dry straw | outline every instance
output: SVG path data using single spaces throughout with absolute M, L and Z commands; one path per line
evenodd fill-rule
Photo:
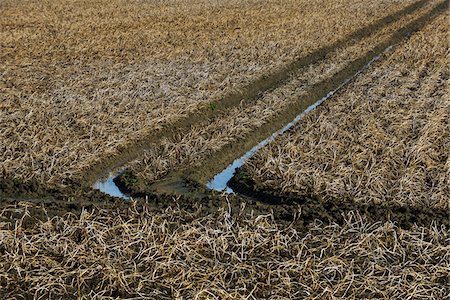
M 445 209 L 449 207 L 450 166 L 449 157 L 449 128 L 448 69 L 449 53 L 447 40 L 448 34 L 448 19 L 444 14 L 420 32 L 413 35 L 409 41 L 401 45 L 384 60 L 373 67 L 349 86 L 338 96 L 331 99 L 324 105 L 303 118 L 295 129 L 256 155 L 245 167 L 260 188 L 276 189 L 281 192 L 302 195 L 315 195 L 321 198 L 342 198 L 371 203 L 392 202 L 402 205 L 432 206 Z
M 3 207 L 0 219 L 12 211 L 22 216 L 14 222 L 0 223 L 0 296 L 5 299 L 33 298 L 38 299 L 291 299 L 442 299 L 446 296 L 450 250 L 447 229 L 436 226 L 415 227 L 410 230 L 399 229 L 394 223 L 369 223 L 361 216 L 351 212 L 346 215 L 344 225 L 313 223 L 306 229 L 297 226 L 295 221 L 287 226 L 277 222 L 272 215 L 253 215 L 243 210 L 232 212 L 227 208 L 212 212 L 199 209 L 186 211 L 174 205 L 164 211 L 156 212 L 135 203 L 125 210 L 85 210 L 78 216 L 71 214 L 55 217 L 26 226 L 23 220 L 31 217 L 26 207 Z
M 118 149 L 134 143 L 149 132 L 154 131 L 193 111 L 203 104 L 214 100 L 267 72 L 326 44 L 330 44 L 348 34 L 413 2 L 392 0 L 374 1 L 332 0 L 297 1 L 291 0 L 258 2 L 254 1 L 126 1 L 122 0 L 108 1 L 7 1 L 1 1 L 0 36 L 0 170 L 2 176 L 16 177 L 24 182 L 33 179 L 41 182 L 60 183 L 69 178 L 77 178 L 87 169 L 106 156 L 116 155 Z
M 422 15 L 427 9 L 419 11 L 412 15 L 403 18 L 351 46 L 346 46 L 329 53 L 323 60 L 298 70 L 288 82 L 265 94 L 251 105 L 234 108 L 222 116 L 212 120 L 207 120 L 194 127 L 186 134 L 180 135 L 174 138 L 166 139 L 149 148 L 143 156 L 129 164 L 129 168 L 141 181 L 149 183 L 162 178 L 171 170 L 185 168 L 192 168 L 197 165 L 201 165 L 206 159 L 239 139 L 243 139 L 249 133 L 271 119 L 297 99 L 305 95 L 314 84 L 331 78 L 340 71 L 346 68 L 355 60 L 362 57 L 375 47 L 389 39 L 396 30 Z

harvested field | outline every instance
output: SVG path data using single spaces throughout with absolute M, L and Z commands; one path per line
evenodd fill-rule
M 30 204 L 24 203 L 20 206 L 3 207 L 0 218 L 12 212 L 18 217 L 15 222 L 0 222 L 0 295 L 4 298 L 14 297 L 82 299 L 334 299 L 444 299 L 447 295 L 448 266 L 450 259 L 449 230 L 435 225 L 404 230 L 391 222 L 369 222 L 362 216 L 349 211 L 342 225 L 313 222 L 306 228 L 300 227 L 301 213 L 289 224 L 276 221 L 273 214 L 255 215 L 242 208 L 232 212 L 230 207 L 207 213 L 200 207 L 188 210 L 175 206 L 156 212 L 134 202 L 128 209 L 106 210 L 102 209 L 86 210 L 79 215 L 69 214 L 49 218 L 26 225 L 22 220 L 30 217 Z
M 338 95 L 311 113 L 305 116 L 293 130 L 255 155 L 240 172 L 251 180 L 256 190 L 270 190 L 299 197 L 307 195 L 325 199 L 347 199 L 362 203 L 394 203 L 398 205 L 432 207 L 448 210 L 450 190 L 449 130 L 448 65 L 449 60 L 448 39 L 448 17 L 443 15 L 398 47 L 383 61 L 374 66 Z
M 450 228 L 448 197 L 450 180 L 448 102 L 448 18 L 441 13 L 448 8 L 448 1 L 288 0 L 167 1 L 153 0 L 74 1 L 0 0 L 0 299 L 442 299 L 449 296 Z M 311 104 L 357 75 L 357 79 L 328 102 L 302 119 L 297 127 L 258 154 L 234 178 L 254 192 L 263 191 L 270 199 L 244 197 L 213 192 L 201 186 L 219 169 L 282 126 Z M 92 183 L 110 171 L 126 168 L 130 171 L 116 180 L 130 189 L 135 200 L 120 200 L 93 188 Z M 391 45 L 400 44 L 362 74 L 364 67 Z M 158 184 L 172 193 L 179 187 L 182 193 L 166 195 Z
M 21 182 L 35 181 L 52 185 L 69 183 L 73 179 L 79 180 L 85 172 L 107 157 L 114 157 L 147 135 L 170 124 L 209 103 L 216 101 L 246 85 L 256 78 L 320 47 L 334 42 L 364 26 L 405 7 L 413 1 L 294 1 L 198 1 L 194 3 L 183 1 L 162 2 L 158 1 L 7 1 L 1 1 L 0 39 L 0 169 L 3 178 L 14 178 Z
M 194 126 L 187 132 L 163 139 L 161 143 L 155 143 L 138 159 L 128 164 L 129 170 L 136 176 L 140 183 L 140 187 L 130 187 L 135 190 L 144 189 L 151 183 L 162 178 L 174 170 L 193 169 L 205 164 L 205 158 L 211 160 L 212 164 L 221 165 L 215 158 L 220 151 L 238 140 L 248 140 L 248 134 L 265 123 L 269 123 L 275 116 L 295 102 L 297 98 L 306 97 L 309 90 L 317 88 L 317 84 L 323 81 L 332 79 L 336 74 L 350 68 L 352 62 L 359 59 L 372 52 L 374 48 L 389 40 L 399 29 L 422 16 L 430 10 L 431 4 L 428 8 L 408 16 L 350 46 L 339 48 L 329 53 L 320 61 L 304 67 L 296 71 L 285 84 L 265 93 L 253 103 L 248 105 L 242 104 L 238 107 L 230 110 L 214 119 L 205 120 L 198 125 Z M 205 167 L 211 169 L 211 163 Z M 305 102 L 306 107 L 311 105 Z M 252 141 L 255 145 L 258 140 Z M 200 178 L 204 180 L 209 178 Z

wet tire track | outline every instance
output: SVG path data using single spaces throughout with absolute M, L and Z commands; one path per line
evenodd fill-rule
M 379 30 L 388 26 L 402 17 L 413 13 L 417 10 L 426 6 L 430 2 L 427 0 L 420 0 L 410 5 L 350 34 L 343 39 L 327 46 L 322 47 L 305 56 L 270 74 L 264 74 L 258 79 L 252 82 L 241 89 L 225 97 L 219 102 L 215 103 L 215 109 L 212 110 L 209 106 L 201 107 L 197 112 L 184 117 L 178 121 L 168 125 L 159 131 L 153 132 L 129 147 L 118 149 L 119 154 L 107 157 L 102 161 L 85 172 L 85 174 L 79 180 L 79 185 L 92 185 L 100 178 L 107 177 L 110 172 L 115 171 L 143 154 L 151 145 L 165 137 L 173 137 L 173 136 L 186 133 L 191 127 L 207 120 L 219 117 L 232 108 L 240 106 L 248 106 L 253 103 L 265 93 L 269 92 L 282 85 L 289 79 L 291 75 L 302 68 L 315 63 L 323 59 L 327 54 L 345 46 L 350 46 L 355 44 Z M 269 130 L 273 129 L 273 125 Z

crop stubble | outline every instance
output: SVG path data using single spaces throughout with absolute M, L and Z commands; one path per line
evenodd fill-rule
M 396 1 L 287 1 L 256 1 L 198 2 L 194 3 L 175 1 L 167 3 L 148 1 L 76 1 L 72 2 L 2 1 L 0 87 L 1 103 L 0 120 L 0 168 L 3 178 L 13 177 L 22 182 L 33 180 L 51 185 L 68 183 L 72 179 L 81 179 L 83 173 L 106 157 L 113 157 L 149 133 L 160 129 L 198 109 L 201 105 L 218 99 L 259 76 L 323 45 L 337 40 L 346 34 L 412 2 Z
M 146 205 L 141 202 L 123 203 L 124 207 L 87 209 L 53 217 L 45 203 L 16 202 L 10 206 L 2 205 L 0 215 L 0 297 L 101 299 L 146 298 L 162 299 L 185 298 L 210 299 L 244 299 L 253 298 L 290 299 L 380 298 L 401 299 L 409 298 L 441 299 L 447 296 L 448 264 L 450 256 L 448 228 L 435 224 L 402 229 L 396 223 L 367 221 L 368 215 L 360 215 L 356 212 L 347 212 L 339 224 L 316 221 L 305 225 L 302 218 L 306 213 L 292 206 L 288 211 L 297 215 L 290 224 L 280 222 L 273 213 L 254 213 L 258 207 L 245 208 L 245 200 L 240 209 L 234 206 L 205 211 L 200 205 L 186 210 L 182 203 L 169 199 L 171 203 L 167 209 L 155 210 L 154 205 Z M 85 49 L 87 58 L 99 59 L 105 56 L 113 62 L 119 56 L 114 47 L 109 48 L 100 35 L 98 46 L 90 48 L 89 43 L 96 45 L 96 40 L 86 33 L 87 40 L 81 43 L 73 42 L 72 46 Z M 45 84 L 39 85 L 42 73 L 32 73 L 36 80 L 33 84 L 12 87 L 17 94 L 1 103 L 2 113 L 17 103 L 11 100 L 26 98 L 28 94 L 46 95 L 32 89 L 52 89 Z M 77 6 L 90 5 L 93 10 L 84 19 L 95 17 L 94 12 L 102 11 L 99 3 L 69 2 L 67 10 L 77 16 Z M 116 12 L 107 5 L 100 19 L 109 13 L 122 13 L 144 3 L 158 7 L 157 2 L 132 2 L 130 7 L 124 6 Z M 17 119 L 19 133 L 26 129 L 23 122 L 50 119 L 52 110 L 44 114 L 45 119 L 36 119 L 36 105 L 28 119 Z M 66 167 L 67 174 L 62 175 L 55 171 L 49 178 L 44 171 L 35 178 L 49 182 L 76 172 Z M 58 2 L 42 3 L 39 9 L 48 8 L 47 13 L 63 8 Z M 36 10 L 36 2 L 24 1 L 29 13 L 41 17 L 43 12 Z M 134 48 L 127 45 L 134 45 L 128 40 L 123 45 L 126 59 L 132 60 Z M 413 40 L 430 39 L 434 35 L 428 32 L 413 36 Z M 60 102 L 60 110 L 69 110 L 87 102 L 78 101 L 73 107 L 65 107 L 66 103 Z M 33 28 L 22 22 L 20 29 L 32 36 Z M 34 216 L 42 206 L 41 218 L 30 223 L 25 221 Z M 32 64 L 19 71 L 15 66 L 12 70 L 26 74 L 36 66 Z M 442 45 L 445 35 L 441 41 L 434 40 L 424 48 Z M 0 9 L 9 8 L 15 3 L 2 1 Z M 4 80 L 1 91 L 10 91 L 9 82 Z M 58 77 L 56 68 L 49 70 L 49 77 Z M 414 56 L 419 49 L 413 49 L 402 53 Z M 425 75 L 430 73 L 430 65 L 420 69 Z M 22 141 L 23 150 L 30 149 L 27 141 Z M 92 139 L 100 138 L 97 132 L 93 132 Z M 41 41 L 42 36 L 37 35 L 33 41 Z M 63 131 L 60 137 L 63 141 L 67 132 Z M 116 143 L 114 138 L 110 142 L 112 149 Z M 174 8 L 182 5 L 174 0 Z M 280 207 L 269 209 L 279 213 Z M 30 171 L 24 163 L 25 174 Z M 55 166 L 62 163 L 55 158 Z M 403 88 L 400 93 L 411 93 Z M 224 198 L 220 198 L 222 205 L 226 203 Z M 46 125 L 50 126 L 54 120 L 50 120 Z M 327 68 L 334 69 L 331 62 Z M 410 110 L 405 104 L 402 109 Z M 364 2 L 354 2 L 357 6 Z M 21 16 L 17 12 L 11 16 Z M 15 107 L 19 111 L 29 111 Z
M 129 169 L 140 181 L 140 187 L 130 187 L 135 190 L 144 189 L 156 180 L 163 178 L 170 172 L 177 169 L 177 175 L 184 169 L 194 169 L 204 164 L 207 159 L 220 166 L 222 162 L 214 159 L 216 154 L 239 139 L 248 139 L 247 134 L 269 121 L 298 98 L 307 95 L 308 90 L 321 81 L 331 79 L 337 73 L 344 70 L 355 60 L 365 56 L 377 45 L 389 40 L 398 29 L 415 20 L 430 10 L 431 5 L 392 24 L 352 45 L 340 48 L 328 54 L 320 61 L 301 68 L 294 73 L 287 82 L 261 95 L 259 99 L 251 103 L 243 103 L 238 107 L 231 109 L 214 119 L 209 119 L 192 127 L 190 131 L 181 133 L 172 137 L 168 136 L 159 143 L 154 143 L 142 156 L 127 165 Z
M 277 222 L 272 213 L 254 214 L 243 207 L 232 210 L 230 206 L 207 212 L 199 206 L 187 210 L 176 204 L 158 212 L 141 203 L 134 203 L 125 209 L 88 209 L 77 215 L 71 214 L 46 218 L 27 226 L 24 220 L 31 217 L 32 203 L 23 203 L 19 206 L 4 207 L 0 213 L 0 220 L 12 213 L 16 215 L 15 222 L 0 222 L 0 296 L 6 299 L 11 297 L 83 299 L 334 299 L 444 299 L 447 291 L 449 252 L 448 228 L 432 225 L 404 230 L 392 222 L 370 222 L 355 212 L 345 214 L 343 224 L 314 222 L 305 228 L 298 223 L 302 218 L 301 210 L 297 211 L 298 216 L 289 224 Z
M 258 153 L 244 167 L 240 174 L 245 173 L 253 182 L 257 190 L 275 190 L 279 193 L 301 196 L 310 195 L 324 199 L 348 199 L 362 203 L 395 203 L 399 205 L 432 207 L 449 210 L 449 132 L 448 66 L 449 56 L 447 39 L 448 33 L 448 17 L 443 15 L 419 32 L 413 35 L 409 41 L 400 46 L 384 60 L 378 63 L 338 95 L 302 119 L 298 125 L 287 134 Z

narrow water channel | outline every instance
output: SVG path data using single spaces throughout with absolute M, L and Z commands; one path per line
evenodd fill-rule
M 381 56 L 392 48 L 392 46 L 388 46 L 383 52 L 372 59 L 361 69 L 349 78 L 348 78 L 335 89 L 331 91 L 325 96 L 307 108 L 298 115 L 289 123 L 255 146 L 241 157 L 237 159 L 221 172 L 214 176 L 214 178 L 206 184 L 209 189 L 229 193 L 234 193 L 233 189 L 228 186 L 228 182 L 232 179 L 237 169 L 243 166 L 246 161 L 258 152 L 258 151 L 294 126 L 301 118 L 305 114 L 309 112 L 331 97 L 344 86 L 355 77 L 357 76 L 366 69 L 374 62 L 380 59 Z
M 234 193 L 233 189 L 228 186 L 228 183 L 234 175 L 237 169 L 243 166 L 243 164 L 265 146 L 297 124 L 303 115 L 309 112 L 334 95 L 338 91 L 355 77 L 357 76 L 366 69 L 374 62 L 380 59 L 386 52 L 390 50 L 393 46 L 391 45 L 380 54 L 371 59 L 366 65 L 350 77 L 345 80 L 335 89 L 331 91 L 325 96 L 304 110 L 299 114 L 290 122 L 282 128 L 274 132 L 267 138 L 259 143 L 239 158 L 235 160 L 222 171 L 213 177 L 213 179 L 206 184 L 207 188 L 221 192 Z M 108 178 L 99 180 L 95 183 L 94 188 L 99 190 L 104 193 L 114 197 L 118 197 L 124 199 L 130 199 L 129 196 L 120 191 L 114 180 L 116 177 L 120 176 L 123 171 L 123 170 L 110 174 Z

